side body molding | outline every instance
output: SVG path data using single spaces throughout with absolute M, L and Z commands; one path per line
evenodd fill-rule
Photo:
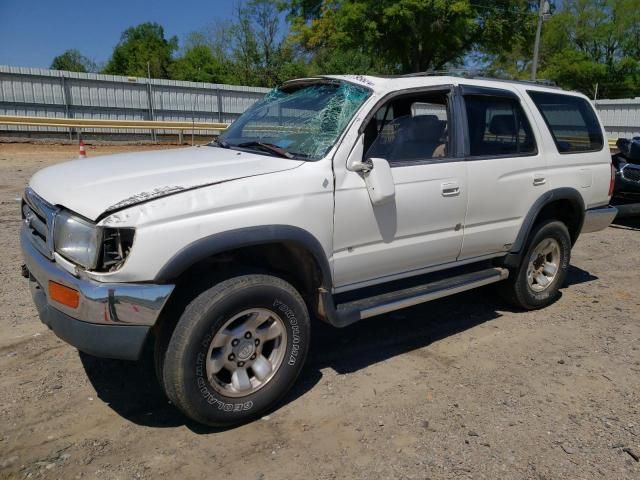
M 521 255 L 536 219 L 545 206 L 557 200 L 568 200 L 575 205 L 580 214 L 578 221 L 578 233 L 582 230 L 582 226 L 584 221 L 585 211 L 584 201 L 581 195 L 576 189 L 568 187 L 564 187 L 547 191 L 535 201 L 524 219 L 522 225 L 510 252 L 504 260 L 505 265 L 509 267 L 514 267 L 519 265 Z
M 199 239 L 188 245 L 175 254 L 162 268 L 156 276 L 155 283 L 165 283 L 175 278 L 195 264 L 213 255 L 234 249 L 272 243 L 292 243 L 304 248 L 310 252 L 319 266 L 322 276 L 322 287 L 330 290 L 332 286 L 332 274 L 325 252 L 317 238 L 307 231 L 298 227 L 287 225 L 264 225 L 225 231 Z

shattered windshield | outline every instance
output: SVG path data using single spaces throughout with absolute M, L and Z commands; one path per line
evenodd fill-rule
M 308 160 L 317 160 L 325 156 L 336 141 L 355 113 L 370 94 L 369 90 L 346 82 L 328 81 L 294 87 L 274 89 L 249 109 L 219 137 L 218 145 L 228 148 L 242 148 L 284 157 Z

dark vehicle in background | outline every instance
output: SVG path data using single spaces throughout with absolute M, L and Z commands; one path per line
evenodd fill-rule
M 612 163 L 616 171 L 615 180 L 614 196 L 611 202 L 619 208 L 619 216 L 629 216 L 640 215 L 640 137 L 634 137 L 631 139 L 619 138 L 616 143 L 618 152 L 612 155 Z

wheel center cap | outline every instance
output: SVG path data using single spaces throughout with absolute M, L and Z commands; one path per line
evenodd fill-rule
M 254 342 L 250 340 L 243 340 L 237 345 L 235 349 L 236 355 L 239 360 L 246 360 L 250 358 L 254 354 L 255 350 Z
M 544 263 L 544 259 L 543 255 L 538 255 L 538 256 L 534 262 L 534 267 L 537 269 L 541 268 Z

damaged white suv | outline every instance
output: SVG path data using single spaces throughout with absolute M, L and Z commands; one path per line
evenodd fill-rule
M 146 344 L 154 344 L 158 378 L 170 400 L 188 416 L 208 425 L 228 425 L 247 421 L 272 408 L 294 383 L 306 358 L 314 317 L 340 328 L 359 320 L 495 282 L 511 302 L 524 309 L 540 308 L 555 300 L 566 276 L 572 246 L 580 234 L 605 228 L 617 213 L 608 205 L 613 184 L 612 168 L 604 131 L 589 101 L 582 95 L 529 83 L 419 76 L 396 78 L 333 76 L 289 81 L 249 109 L 212 144 L 178 150 L 126 154 L 69 162 L 44 169 L 32 177 L 23 197 L 21 243 L 33 297 L 42 320 L 61 338 L 85 352 L 99 356 L 136 360 Z

